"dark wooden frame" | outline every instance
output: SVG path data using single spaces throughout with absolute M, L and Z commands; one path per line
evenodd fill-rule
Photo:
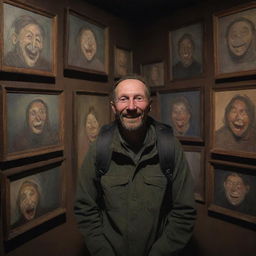
M 129 56 L 129 60 L 128 61 L 129 63 L 127 75 L 133 72 L 133 54 L 132 50 L 124 47 L 119 47 L 121 46 L 117 45 L 114 48 L 114 70 L 115 78 L 119 78 L 123 75 L 118 74 L 117 67 L 117 50 L 128 52 Z
M 52 159 L 23 166 L 19 167 L 15 167 L 7 170 L 1 173 L 1 190 L 3 204 L 4 222 L 4 240 L 10 240 L 14 238 L 19 235 L 21 235 L 25 232 L 32 229 L 57 216 L 66 212 L 66 201 L 65 196 L 66 192 L 65 179 L 65 175 L 63 163 L 63 156 L 58 158 Z M 12 180 L 19 180 L 19 178 L 24 178 L 30 175 L 42 173 L 45 171 L 50 171 L 51 169 L 60 167 L 61 182 L 60 201 L 60 205 L 56 209 L 50 210 L 44 214 L 16 227 L 11 227 L 11 215 L 10 192 L 10 185 Z
M 203 194 L 195 193 L 194 193 L 196 201 L 204 203 L 205 201 L 206 180 L 206 176 L 205 157 L 205 151 L 203 147 L 199 146 L 192 146 L 184 145 L 182 146 L 185 153 L 186 152 L 199 153 L 200 155 L 200 173 L 202 176 L 202 180 L 203 184 L 201 184 L 202 190 L 203 191 L 199 191 Z M 194 180 L 195 188 L 198 181 Z
M 55 151 L 59 151 L 64 149 L 64 143 L 63 145 L 64 137 L 64 95 L 62 90 L 47 89 L 43 89 L 35 88 L 36 89 L 19 88 L 8 86 L 1 85 L 0 90 L 0 95 L 2 102 L 0 109 L 1 116 L 0 123 L 0 137 L 2 142 L 0 146 L 1 152 L 1 159 L 5 161 L 8 160 L 12 160 L 21 158 L 34 156 L 42 154 L 50 153 Z M 43 146 L 36 148 L 29 149 L 13 152 L 8 152 L 8 119 L 7 121 L 8 106 L 7 101 L 9 93 L 15 93 L 23 95 L 23 94 L 47 95 L 56 95 L 59 99 L 58 116 L 59 114 L 59 129 L 58 133 L 59 139 L 59 143 L 55 145 Z
M 206 69 L 205 64 L 206 66 L 206 59 L 205 38 L 205 25 L 203 21 L 201 20 L 197 20 L 192 23 L 183 24 L 183 25 L 177 28 L 173 29 L 171 29 L 168 33 L 168 52 L 169 56 L 168 67 L 168 72 L 167 70 L 168 75 L 168 79 L 171 81 L 185 80 L 196 79 L 201 77 L 204 76 L 205 71 Z M 202 63 L 200 63 L 201 65 L 201 70 L 200 74 L 194 75 L 188 78 L 173 78 L 173 55 L 172 50 L 173 52 L 172 37 L 172 33 L 177 30 L 183 29 L 190 26 L 196 25 L 200 23 L 202 30 L 201 29 L 202 35 L 202 43 L 201 41 L 202 46 L 201 53 Z
M 220 20 L 229 16 L 235 15 L 241 13 L 239 12 L 247 11 L 254 8 L 256 8 L 256 2 L 252 2 L 247 4 L 242 5 L 223 11 L 214 14 L 213 17 L 213 21 L 214 43 L 214 51 L 215 73 L 215 78 L 218 79 L 225 78 L 242 76 L 255 74 L 256 63 L 253 68 L 251 68 L 247 70 L 241 70 L 226 72 L 224 72 L 220 70 L 220 66 L 221 58 L 223 58 L 223 54 L 221 54 L 220 49 L 222 44 L 223 46 L 223 40 L 221 40 L 220 35 L 221 31 Z M 223 66 L 228 66 L 227 64 L 223 64 Z M 255 9 L 255 13 L 256 13 L 256 9 Z M 255 59 L 254 62 L 255 64 Z M 238 66 L 240 65 L 239 63 Z
M 108 76 L 109 70 L 109 28 L 103 24 L 102 24 L 98 21 L 92 19 L 85 15 L 81 14 L 74 10 L 68 9 L 67 7 L 65 15 L 66 13 L 65 20 L 66 20 L 65 25 L 64 51 L 64 69 L 67 70 L 82 72 L 84 73 L 91 74 L 98 76 Z M 89 23 L 95 26 L 104 30 L 103 36 L 105 41 L 104 48 L 104 69 L 103 71 L 91 69 L 88 66 L 88 68 L 72 65 L 68 63 L 69 49 L 69 45 L 70 33 L 69 29 L 70 23 L 70 15 L 74 16 L 82 21 Z
M 248 165 L 235 163 L 231 163 L 226 161 L 216 160 L 210 160 L 209 167 L 209 182 L 208 180 L 209 185 L 208 189 L 209 189 L 208 209 L 210 212 L 214 212 L 218 214 L 230 217 L 233 219 L 236 219 L 245 222 L 251 223 L 255 225 L 256 223 L 256 216 L 247 214 L 234 210 L 223 207 L 214 203 L 214 186 L 215 170 L 218 168 L 223 168 L 220 170 L 227 171 L 232 171 L 243 174 L 249 175 L 256 176 L 256 167 Z
M 50 65 L 51 63 L 51 70 L 49 71 L 40 69 L 32 68 L 25 68 L 10 66 L 4 64 L 4 40 L 1 40 L 0 44 L 1 58 L 1 70 L 9 72 L 22 73 L 34 75 L 38 75 L 52 77 L 56 76 L 57 65 L 56 61 L 57 53 L 57 16 L 39 8 L 23 3 L 13 0 L 15 1 L 9 0 L 4 0 L 2 4 L 1 11 L 2 16 L 1 19 L 1 38 L 4 38 L 4 4 L 8 4 L 21 9 L 49 18 L 52 20 L 51 29 L 51 35 L 52 43 L 51 41 L 52 53 L 50 57 L 51 59 Z
M 180 89 L 174 89 L 162 90 L 157 94 L 158 98 L 158 102 L 161 103 L 161 98 L 160 100 L 161 94 L 179 93 L 183 93 L 195 91 L 199 91 L 200 103 L 199 111 L 200 111 L 199 115 L 200 125 L 199 124 L 200 132 L 200 136 L 177 136 L 177 137 L 180 141 L 203 142 L 204 134 L 204 128 L 205 130 L 204 123 L 204 92 L 203 88 L 198 86 L 199 87 L 195 87 Z M 160 103 L 159 110 L 160 115 L 160 119 L 163 123 L 164 120 L 162 120 L 161 115 L 161 105 Z
M 163 87 L 165 86 L 165 63 L 162 61 L 153 61 L 155 62 L 145 63 L 141 64 L 140 67 L 141 74 L 146 80 L 146 81 L 150 87 L 156 87 L 154 88 Z M 149 74 L 146 74 L 145 72 L 145 68 L 155 65 L 158 64 L 162 65 L 161 75 L 160 73 L 161 77 L 162 75 L 161 79 L 163 82 L 162 84 L 158 85 L 153 85 L 149 80 L 148 82 L 147 78 Z
M 216 154 L 231 156 L 243 157 L 248 158 L 256 158 L 256 152 L 251 152 L 236 150 L 229 150 L 222 148 L 217 148 L 215 145 L 215 132 L 218 130 L 215 130 L 216 120 L 216 110 L 215 95 L 222 92 L 233 92 L 228 102 L 238 93 L 235 92 L 238 92 L 246 90 L 255 90 L 255 94 L 256 92 L 255 86 L 246 86 L 246 85 L 243 87 L 238 87 L 220 88 L 216 88 L 213 90 L 212 105 L 212 122 L 211 141 L 211 153 Z M 225 103 L 227 99 L 223 100 L 221 101 Z M 256 101 L 252 103 L 256 105 Z M 225 115 L 225 109 L 224 111 L 224 115 Z M 223 115 L 222 119 L 224 119 Z M 255 119 L 256 121 L 256 116 Z

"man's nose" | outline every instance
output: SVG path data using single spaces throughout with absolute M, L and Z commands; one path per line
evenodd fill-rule
M 136 105 L 134 99 L 129 99 L 127 109 L 132 110 L 136 109 Z

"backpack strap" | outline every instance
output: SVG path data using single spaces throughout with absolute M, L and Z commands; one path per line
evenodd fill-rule
M 99 180 L 101 176 L 105 175 L 108 170 L 112 154 L 112 150 L 110 148 L 115 128 L 116 128 L 116 122 L 112 122 L 111 124 L 105 125 L 101 127 L 96 143 L 96 159 L 95 163 L 96 169 L 96 175 Z
M 155 126 L 156 130 L 157 140 L 157 146 L 160 165 L 161 169 L 166 177 L 168 181 L 168 183 L 172 183 L 172 178 L 173 172 L 175 165 L 175 157 L 174 142 L 174 138 L 173 131 L 172 127 L 165 124 L 160 123 L 154 120 L 153 122 Z

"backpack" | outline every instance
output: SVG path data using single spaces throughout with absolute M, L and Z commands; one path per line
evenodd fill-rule
M 174 161 L 175 157 L 174 144 L 174 137 L 172 127 L 162 123 L 158 122 L 151 118 L 150 118 L 156 130 L 157 140 L 157 147 L 159 160 L 161 169 L 167 180 L 169 187 L 172 181 L 173 170 L 175 166 Z M 96 176 L 99 181 L 102 176 L 106 174 L 109 168 L 110 163 L 112 154 L 110 147 L 112 140 L 114 132 L 118 124 L 115 121 L 108 125 L 104 125 L 101 129 L 98 136 L 96 147 L 96 159 L 95 163 L 96 169 Z

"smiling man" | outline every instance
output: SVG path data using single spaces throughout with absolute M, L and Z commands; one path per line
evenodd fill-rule
M 216 131 L 215 135 L 216 139 L 216 147 L 221 148 L 227 150 L 231 150 L 251 152 L 256 152 L 256 130 L 254 126 L 255 116 L 255 107 L 253 103 L 248 96 L 244 95 L 235 95 L 230 101 L 225 109 L 224 124 L 220 129 Z
M 50 70 L 50 64 L 42 57 L 42 53 L 44 46 L 45 33 L 43 28 L 35 19 L 30 16 L 26 15 L 22 15 L 16 19 L 13 23 L 11 28 L 13 32 L 11 36 L 12 50 L 7 53 L 4 58 L 4 64 L 10 66 L 21 68 L 31 68 L 43 70 Z
M 96 149 L 101 136 L 97 138 L 96 142 L 92 143 L 79 173 L 76 200 L 74 210 L 80 230 L 85 239 L 86 245 L 92 256 L 150 256 L 173 255 L 182 250 L 191 238 L 196 214 L 193 195 L 193 184 L 191 174 L 178 140 L 174 138 L 173 142 L 174 156 L 170 151 L 170 158 L 174 158 L 173 178 L 169 181 L 160 167 L 157 144 L 156 123 L 148 114 L 151 108 L 151 101 L 149 88 L 141 77 L 135 76 L 126 76 L 116 82 L 112 95 L 111 106 L 116 118 L 111 145 L 102 150 L 111 151 L 109 169 L 99 180 L 95 166 Z

